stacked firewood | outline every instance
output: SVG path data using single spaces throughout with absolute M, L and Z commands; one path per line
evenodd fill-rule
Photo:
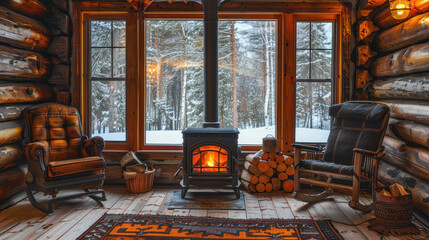
M 275 152 L 265 152 L 262 150 L 254 154 L 247 155 L 245 160 L 244 167 L 241 173 L 241 180 L 242 184 L 247 191 L 252 193 L 257 192 L 267 192 L 283 190 L 287 192 L 292 192 L 294 184 L 291 180 L 294 174 L 293 159 L 292 157 Z
M 397 183 L 390 185 L 389 190 L 387 190 L 383 188 L 379 193 L 386 196 L 405 196 L 410 194 L 411 193 L 407 192 L 403 186 Z

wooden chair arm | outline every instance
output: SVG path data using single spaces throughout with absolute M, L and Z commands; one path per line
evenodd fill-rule
M 384 146 L 382 146 L 375 152 L 358 148 L 354 148 L 353 151 L 354 153 L 358 153 L 366 156 L 378 158 L 382 157 L 385 153 L 385 149 Z
M 93 137 L 89 139 L 88 138 L 87 136 L 83 136 L 82 139 L 84 140 L 83 143 L 83 149 L 82 149 L 86 155 L 87 156 L 102 156 L 102 151 L 104 147 L 104 140 L 102 137 L 96 136 Z
M 41 142 L 31 142 L 33 143 L 26 144 L 24 150 L 25 155 L 28 161 L 29 166 L 30 165 L 38 171 L 42 172 L 43 176 L 46 177 L 47 175 L 47 170 L 46 172 L 47 167 L 48 157 L 48 146 L 45 144 Z M 35 164 L 33 163 L 39 160 L 39 164 Z

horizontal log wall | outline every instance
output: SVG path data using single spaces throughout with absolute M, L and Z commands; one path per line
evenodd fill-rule
M 59 101 L 64 104 L 69 104 L 71 100 L 69 91 L 70 83 L 70 24 L 71 19 L 68 13 L 68 0 L 28 0 L 24 1 L 8 0 L 1 0 L 0 5 L 0 204 L 9 202 L 7 199 L 26 188 L 24 180 L 26 171 L 26 166 L 22 148 L 24 125 L 22 118 L 22 114 L 25 108 L 41 103 Z
M 406 19 L 396 20 L 392 18 L 389 7 L 388 2 L 380 3 L 373 7 L 362 8 L 357 11 L 366 11 L 358 16 L 362 16 L 359 22 L 365 23 L 366 28 L 357 26 L 358 35 L 363 31 L 368 35 L 357 44 L 356 55 L 356 62 L 359 67 L 355 81 L 357 90 L 355 95 L 356 99 L 368 99 L 383 102 L 389 106 L 391 113 L 388 129 L 383 143 L 386 148 L 386 153 L 380 165 L 379 176 L 381 181 L 386 184 L 397 182 L 412 191 L 414 206 L 429 214 L 429 208 L 429 1 L 423 0 L 415 0 L 410 14 Z M 361 6 L 366 6 L 368 0 L 360 0 Z

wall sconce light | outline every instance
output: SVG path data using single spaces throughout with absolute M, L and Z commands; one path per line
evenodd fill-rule
M 409 14 L 411 9 L 411 5 L 410 0 L 389 0 L 391 13 L 394 19 L 398 19 L 398 20 L 406 18 Z

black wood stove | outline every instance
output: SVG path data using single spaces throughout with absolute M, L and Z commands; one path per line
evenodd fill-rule
M 183 180 L 181 181 L 182 191 L 181 197 L 184 198 L 189 188 L 202 188 L 206 189 L 223 188 L 228 188 L 233 189 L 237 197 L 240 198 L 238 174 L 238 157 L 240 150 L 238 146 L 238 137 L 239 131 L 235 128 L 220 128 L 220 124 L 218 121 L 218 6 L 226 0 L 203 0 L 199 1 L 204 7 L 204 60 L 205 94 L 205 121 L 202 128 L 187 128 L 182 131 L 183 135 L 183 160 L 181 164 L 181 169 L 183 172 Z

